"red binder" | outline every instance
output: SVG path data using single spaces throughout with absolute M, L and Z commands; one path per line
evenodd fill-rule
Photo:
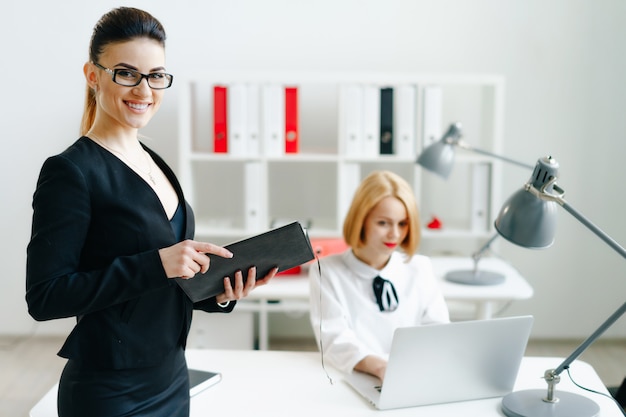
M 345 251 L 349 247 L 343 238 L 314 238 L 310 239 L 311 245 L 315 255 L 320 258 L 330 255 L 337 254 Z
M 214 141 L 214 153 L 228 153 L 228 134 L 227 111 L 227 87 L 223 86 L 215 85 L 213 93 L 214 103 L 213 101 Z
M 285 87 L 285 153 L 298 153 L 299 149 L 298 103 L 298 91 L 297 87 Z

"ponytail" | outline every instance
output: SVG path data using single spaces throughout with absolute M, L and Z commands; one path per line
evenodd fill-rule
M 83 115 L 81 120 L 80 129 L 80 135 L 83 136 L 87 134 L 91 128 L 94 122 L 96 113 L 96 103 L 95 94 L 92 88 L 87 85 L 86 91 L 84 108 Z

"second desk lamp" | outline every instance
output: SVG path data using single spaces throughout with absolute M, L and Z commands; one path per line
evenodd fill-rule
M 419 165 L 445 179 L 448 178 L 453 168 L 455 156 L 455 148 L 458 147 L 466 150 L 499 159 L 532 170 L 533 166 L 483 150 L 472 147 L 466 142 L 462 140 L 462 126 L 460 122 L 456 122 L 451 124 L 446 132 L 441 139 L 424 149 L 416 161 Z M 493 271 L 482 270 L 478 268 L 478 263 L 485 251 L 490 248 L 492 243 L 499 234 L 495 234 L 489 241 L 478 250 L 472 254 L 474 266 L 472 270 L 457 270 L 448 272 L 445 276 L 446 280 L 457 283 L 471 285 L 493 285 L 502 283 L 505 279 L 504 275 Z
M 539 249 L 551 246 L 554 240 L 558 207 L 562 207 L 621 256 L 626 259 L 626 250 L 597 226 L 570 205 L 564 198 L 564 190 L 557 185 L 559 164 L 551 157 L 545 157 L 538 160 L 532 175 L 523 188 L 512 195 L 504 204 L 495 222 L 495 227 L 500 235 L 509 241 L 522 247 Z M 527 390 L 515 391 L 505 396 L 502 401 L 502 409 L 505 415 L 511 417 L 597 417 L 600 413 L 600 408 L 595 402 L 584 396 L 570 392 L 555 393 L 555 386 L 560 380 L 560 374 L 612 325 L 626 312 L 626 303 L 624 303 L 607 319 L 559 365 L 553 369 L 546 370 L 543 377 L 548 385 L 547 390 Z

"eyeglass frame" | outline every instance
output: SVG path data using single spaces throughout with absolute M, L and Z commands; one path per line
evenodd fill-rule
M 136 70 L 128 68 L 120 68 L 112 69 L 105 67 L 100 64 L 96 62 L 92 62 L 95 66 L 103 70 L 112 76 L 112 81 L 117 84 L 122 86 L 129 87 L 135 87 L 139 85 L 143 80 L 145 78 L 149 87 L 155 90 L 163 90 L 171 87 L 173 80 L 174 76 L 172 74 L 159 72 L 157 73 L 143 74 Z M 140 76 L 139 80 L 133 85 L 122 84 L 116 80 L 119 71 L 127 71 L 135 73 Z M 169 80 L 169 84 L 165 87 L 155 87 L 151 86 L 150 81 L 150 76 L 157 75 L 164 76 Z

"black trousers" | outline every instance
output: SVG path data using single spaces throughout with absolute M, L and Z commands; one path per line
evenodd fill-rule
M 134 416 L 167 417 L 189 417 L 189 381 L 187 367 L 183 349 L 181 348 L 157 366 L 144 368 L 115 370 L 107 369 L 93 369 L 69 359 L 60 378 L 58 397 L 58 409 L 59 417 L 111 417 Z

